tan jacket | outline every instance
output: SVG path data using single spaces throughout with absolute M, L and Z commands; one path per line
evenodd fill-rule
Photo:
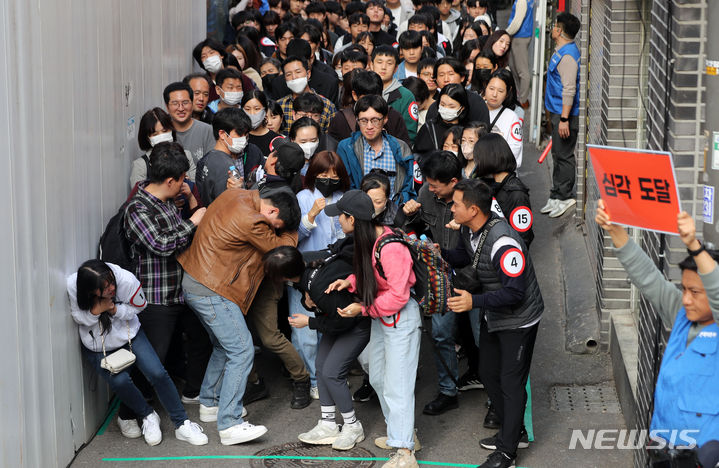
M 236 303 L 246 315 L 264 275 L 261 259 L 264 253 L 276 247 L 284 245 L 297 246 L 297 233 L 285 233 L 279 236 L 260 212 L 260 197 L 258 192 L 238 189 L 231 189 L 224 192 L 210 205 L 195 234 L 192 244 L 177 259 L 185 271 L 202 284 L 216 293 Z

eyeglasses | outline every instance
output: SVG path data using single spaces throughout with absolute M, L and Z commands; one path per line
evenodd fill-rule
M 373 118 L 369 119 L 365 118 L 361 118 L 356 121 L 360 124 L 358 125 L 365 127 L 370 123 L 374 126 L 378 126 L 382 123 L 383 119 L 384 118 Z
M 191 101 L 187 100 L 183 100 L 185 101 L 171 101 L 169 102 L 169 106 L 174 108 L 187 107 L 191 105 Z

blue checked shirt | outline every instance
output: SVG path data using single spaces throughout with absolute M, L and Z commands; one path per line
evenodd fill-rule
M 381 152 L 375 152 L 365 138 L 362 137 L 364 150 L 363 157 L 363 165 L 365 174 L 369 173 L 372 169 L 381 169 L 388 173 L 390 180 L 391 197 L 394 196 L 395 181 L 397 168 L 396 167 L 396 161 L 387 138 L 383 135 L 383 144 Z

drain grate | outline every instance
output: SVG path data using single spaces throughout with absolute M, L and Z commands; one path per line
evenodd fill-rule
M 251 461 L 250 466 L 254 468 L 296 468 L 313 466 L 320 467 L 345 468 L 371 468 L 375 466 L 374 455 L 369 451 L 360 447 L 355 447 L 349 451 L 343 452 L 338 457 L 338 452 L 332 450 L 331 446 L 307 445 L 300 442 L 295 442 L 267 448 L 260 451 L 254 455 L 268 458 Z
M 606 386 L 598 385 L 596 386 L 556 386 L 552 387 L 551 396 L 551 406 L 554 411 L 563 412 L 573 412 L 594 413 L 617 414 L 621 413 L 621 409 L 615 388 L 612 386 Z

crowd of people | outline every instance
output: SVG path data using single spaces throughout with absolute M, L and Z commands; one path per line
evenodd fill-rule
M 130 253 L 125 264 L 89 259 L 67 281 L 73 317 L 78 324 L 85 357 L 122 401 L 117 421 L 123 435 L 155 445 L 162 440 L 159 417 L 150 404 L 154 392 L 174 423 L 176 438 L 198 446 L 209 442 L 202 426 L 189 420 L 182 405 L 198 404 L 201 423 L 216 422 L 221 444 L 232 445 L 260 438 L 268 428 L 248 423 L 246 405 L 269 394 L 254 357 L 259 346 L 279 357 L 292 382 L 291 409 L 302 409 L 319 399 L 321 415 L 316 425 L 298 436 L 300 441 L 347 451 L 366 438 L 354 402 L 378 398 L 388 428 L 375 442 L 378 447 L 395 451 L 384 467 L 416 467 L 415 388 L 422 326 L 431 327 L 438 384 L 437 397 L 423 406 L 423 413 L 436 416 L 459 406 L 458 392 L 485 388 L 490 399 L 484 425 L 499 432 L 479 443 L 491 452 L 481 467 L 514 467 L 518 449 L 530 444 L 523 424 L 531 357 L 544 306 L 528 247 L 534 239 L 529 191 L 517 173 L 523 162 L 523 121 L 526 108 L 543 104 L 552 117 L 554 163 L 553 188 L 541 212 L 555 218 L 568 212 L 574 201 L 574 146 L 577 134 L 579 53 L 573 41 L 581 26 L 575 16 L 561 12 L 551 30 L 557 49 L 549 64 L 545 103 L 530 103 L 528 49 L 534 26 L 534 0 L 515 0 L 508 23 L 499 25 L 486 0 L 351 1 L 251 0 L 230 10 L 230 44 L 206 38 L 190 52 L 202 72 L 192 73 L 164 87 L 164 107 L 152 107 L 139 120 L 138 143 L 142 153 L 132 164 L 129 199 L 121 208 L 120 234 Z M 415 261 L 406 242 L 384 242 L 403 235 L 428 242 L 454 270 L 448 312 L 423 318 L 416 297 Z M 114 352 L 124 348 L 135 354 L 135 365 L 121 370 L 108 365 Z M 361 367 L 367 374 L 362 386 L 352 393 L 346 380 L 352 367 Z M 467 358 L 468 370 L 460 376 L 458 351 Z

